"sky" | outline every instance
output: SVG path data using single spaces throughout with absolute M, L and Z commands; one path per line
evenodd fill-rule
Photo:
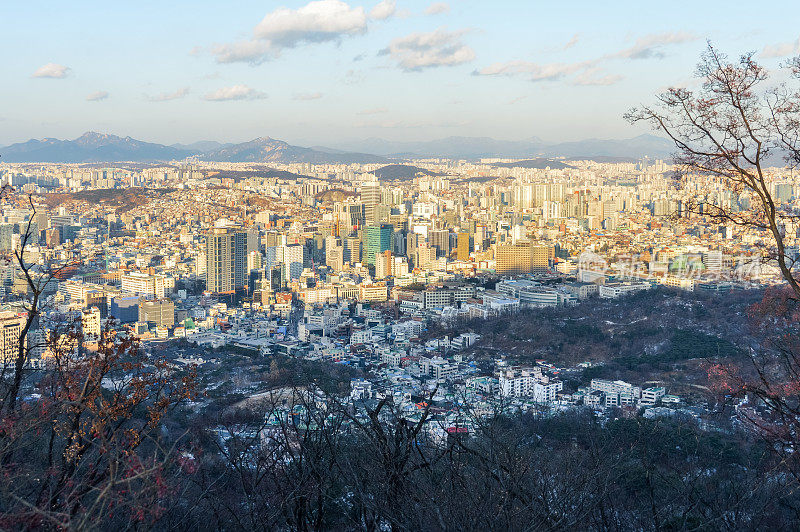
M 401 0 L 231 1 L 184 0 L 127 2 L 78 0 L 69 1 L 5 0 L 0 45 L 4 66 L 0 81 L 0 145 L 45 137 L 74 138 L 90 130 L 167 144 L 212 140 L 235 143 L 266 135 L 300 145 L 329 145 L 372 137 L 402 141 L 435 139 L 450 136 L 483 136 L 517 140 L 535 137 L 551 142 L 596 138 L 628 138 L 647 131 L 626 123 L 621 114 L 634 105 L 653 101 L 654 95 L 670 85 L 692 86 L 695 66 L 708 40 L 731 57 L 750 51 L 770 70 L 800 51 L 800 5 L 795 1 L 769 1 L 763 10 L 737 0 L 649 2 L 635 1 L 450 0 L 445 2 Z

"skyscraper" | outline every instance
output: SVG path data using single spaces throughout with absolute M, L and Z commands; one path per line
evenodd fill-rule
M 367 227 L 366 255 L 364 262 L 369 265 L 375 265 L 376 253 L 381 253 L 391 249 L 391 240 L 393 229 L 392 224 L 381 224 L 379 225 L 371 225 Z
M 229 292 L 242 287 L 246 287 L 248 283 L 248 255 L 257 244 L 257 239 L 249 232 L 235 227 L 215 227 L 207 234 L 206 251 L 206 262 L 207 290 L 216 293 Z
M 462 261 L 468 261 L 470 253 L 470 236 L 468 232 L 459 232 L 457 239 L 457 251 L 456 256 L 457 260 Z
M 429 239 L 431 246 L 436 248 L 438 257 L 448 256 L 450 252 L 449 241 L 449 231 L 445 229 L 435 230 L 429 232 Z
M 282 244 L 277 246 L 267 247 L 264 261 L 265 269 L 270 270 L 277 266 L 280 268 L 284 282 L 299 279 L 303 272 L 305 256 L 305 246 L 301 244 Z
M 364 218 L 367 225 L 375 224 L 375 207 L 379 205 L 381 200 L 381 191 L 378 183 L 368 184 L 363 185 L 360 191 L 361 203 L 363 204 L 364 214 Z

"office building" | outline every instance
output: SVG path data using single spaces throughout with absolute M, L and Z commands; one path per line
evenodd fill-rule
M 460 261 L 468 261 L 470 257 L 470 236 L 468 232 L 459 232 L 457 239 L 456 258 Z
M 528 241 L 523 240 L 510 244 L 498 245 L 496 249 L 496 273 L 503 275 L 514 275 L 518 274 L 546 272 L 548 270 L 551 250 L 549 246 L 543 245 L 535 245 Z
M 391 224 L 369 225 L 366 230 L 366 256 L 364 262 L 369 265 L 375 265 L 376 255 L 377 254 L 391 249 L 393 227 Z
M 376 218 L 375 214 L 376 208 L 380 204 L 381 198 L 381 191 L 378 183 L 370 183 L 362 186 L 360 192 L 360 197 L 363 208 L 363 216 L 366 224 L 371 225 L 376 223 Z
M 139 313 L 138 320 L 139 322 L 155 324 L 156 327 L 174 327 L 175 304 L 169 299 L 165 298 L 154 300 L 141 300 L 139 306 Z
M 100 310 L 96 307 L 90 307 L 92 308 L 82 310 L 81 321 L 84 338 L 99 338 L 101 333 L 101 317 Z
M 123 291 L 132 293 L 136 295 L 147 297 L 155 297 L 162 298 L 166 296 L 165 281 L 164 275 L 149 275 L 137 272 L 133 272 L 128 274 L 124 274 L 121 279 L 121 287 Z
M 10 364 L 18 358 L 20 336 L 25 325 L 26 317 L 24 314 L 20 314 L 13 312 L 4 312 L 0 314 L 0 358 L 3 364 Z

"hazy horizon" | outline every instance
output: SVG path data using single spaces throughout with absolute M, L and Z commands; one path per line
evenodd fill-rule
M 664 136 L 655 131 L 639 131 L 635 134 L 617 138 L 607 137 L 577 137 L 560 140 L 550 140 L 534 135 L 524 138 L 506 138 L 482 135 L 466 135 L 452 134 L 429 137 L 420 137 L 404 140 L 392 140 L 386 137 L 376 136 L 332 140 L 326 144 L 314 142 L 292 142 L 285 139 L 266 134 L 232 140 L 225 138 L 199 138 L 195 140 L 184 142 L 178 140 L 170 141 L 166 139 L 162 141 L 130 135 L 122 131 L 114 131 L 98 129 L 88 129 L 76 135 L 59 137 L 55 136 L 29 137 L 0 145 L 1 148 L 33 140 L 57 139 L 56 140 L 72 141 L 91 133 L 114 136 L 122 138 L 130 137 L 135 140 L 168 146 L 187 146 L 207 142 L 215 142 L 222 145 L 229 144 L 241 144 L 261 138 L 270 138 L 274 140 L 287 142 L 288 144 L 305 147 L 323 147 L 334 148 L 338 145 L 361 142 L 382 141 L 389 143 L 424 143 L 440 141 L 450 138 L 490 138 L 495 141 L 512 143 L 519 142 L 540 142 L 545 145 L 596 140 L 623 140 L 643 136 L 650 136 L 668 140 Z

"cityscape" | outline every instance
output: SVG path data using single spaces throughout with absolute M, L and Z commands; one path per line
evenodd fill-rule
M 499 21 L 482 6 L 382 1 L 373 6 L 319 0 L 283 6 L 232 6 L 205 42 L 183 53 L 191 65 L 167 67 L 148 43 L 128 56 L 154 64 L 144 95 L 130 96 L 138 75 L 117 83 L 112 65 L 93 66 L 76 35 L 66 36 L 62 55 L 74 63 L 31 62 L 40 51 L 20 51 L 11 72 L 28 72 L 0 90 L 9 109 L 0 110 L 0 439 L 0 529 L 310 530 L 718 530 L 795 529 L 798 525 L 800 398 L 798 324 L 800 237 L 800 52 L 795 29 L 757 15 L 750 35 L 720 36 L 740 15 L 725 13 L 705 32 L 694 23 L 633 38 L 623 50 L 599 52 L 609 39 L 580 20 L 571 31 L 560 6 L 545 9 L 561 28 L 529 36 L 513 24 L 489 46 Z M 514 59 L 488 64 L 488 56 L 512 49 L 508 37 L 557 58 L 547 64 Z M 181 28 L 160 44 L 168 51 L 198 34 Z M 214 25 L 204 2 L 186 23 Z M 158 88 L 182 68 L 187 86 Z M 496 8 L 510 17 L 530 12 L 510 2 Z M 197 75 L 198 60 L 230 73 Z M 383 41 L 385 47 L 351 57 L 359 45 Z M 469 77 L 476 85 L 497 79 L 493 93 L 465 86 Z M 44 40 L 32 47 L 56 55 L 58 44 Z M 253 36 L 233 42 L 245 30 L 255 8 Z M 18 6 L 18 19 L 32 25 L 30 7 Z M 89 14 L 84 29 L 115 12 Z M 437 91 L 444 90 L 465 103 L 444 103 Z M 568 64 L 577 48 L 593 57 Z M 308 86 L 310 68 L 324 78 Z M 31 102 L 51 105 L 49 118 Z M 97 42 L 113 42 L 103 27 Z M 540 120 L 543 138 L 530 134 Z

